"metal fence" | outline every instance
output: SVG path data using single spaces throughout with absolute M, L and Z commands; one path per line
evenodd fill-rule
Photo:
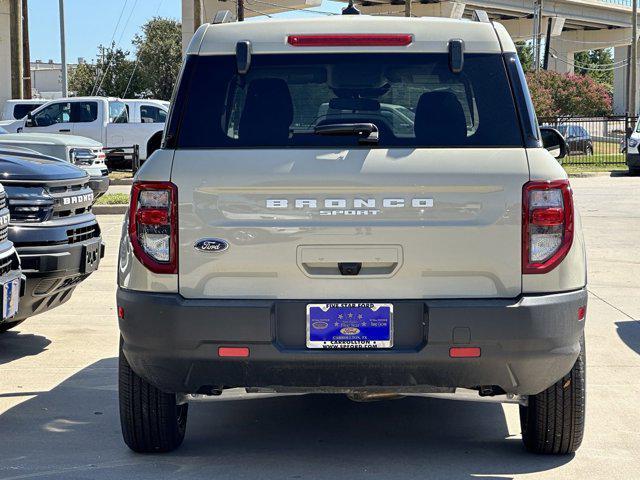
M 627 132 L 634 128 L 638 117 L 622 116 L 609 116 L 605 117 L 565 117 L 539 118 L 540 125 L 556 127 L 565 138 L 568 148 L 568 155 L 562 160 L 562 164 L 569 165 L 624 165 L 625 161 L 628 138 Z

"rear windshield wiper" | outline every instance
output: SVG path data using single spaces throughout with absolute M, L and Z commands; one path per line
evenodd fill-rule
M 358 136 L 360 144 L 378 144 L 378 129 L 376 125 L 372 123 L 344 123 L 342 124 L 331 124 L 319 125 L 314 127 L 314 134 L 318 135 L 337 136 Z

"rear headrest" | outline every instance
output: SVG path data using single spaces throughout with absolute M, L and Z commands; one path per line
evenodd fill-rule
M 238 134 L 243 143 L 254 145 L 282 145 L 287 143 L 289 136 L 289 131 L 293 118 L 293 105 L 291 95 L 287 84 L 284 80 L 276 78 L 264 78 L 251 81 L 247 89 L 247 94 L 244 107 L 239 124 Z
M 456 95 L 449 91 L 437 91 L 422 94 L 417 104 L 414 127 L 415 138 L 423 146 L 441 146 L 460 145 L 466 142 L 467 135 L 466 118 L 462 107 Z

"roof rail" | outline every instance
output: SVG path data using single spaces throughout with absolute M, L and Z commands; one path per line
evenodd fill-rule
M 476 21 L 483 23 L 491 23 L 488 15 L 486 11 L 477 9 L 473 11 L 472 18 L 475 22 Z
M 212 22 L 210 23 L 215 24 L 220 24 L 234 22 L 235 18 L 233 14 L 230 10 L 221 10 L 217 12 L 216 13 Z

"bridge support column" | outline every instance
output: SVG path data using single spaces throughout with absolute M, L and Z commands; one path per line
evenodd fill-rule
M 626 111 L 627 88 L 628 82 L 628 67 L 624 68 L 616 68 L 614 71 L 613 98 L 613 111 L 615 115 L 623 115 Z M 628 46 L 619 46 L 614 48 L 614 63 L 620 66 L 619 62 L 627 59 L 628 53 Z
M 563 52 L 559 50 L 555 54 L 556 59 L 552 56 L 550 56 L 549 61 L 549 70 L 554 71 L 560 73 L 574 73 L 574 69 L 573 65 L 574 61 L 574 52 Z M 551 45 L 553 46 L 553 41 Z

